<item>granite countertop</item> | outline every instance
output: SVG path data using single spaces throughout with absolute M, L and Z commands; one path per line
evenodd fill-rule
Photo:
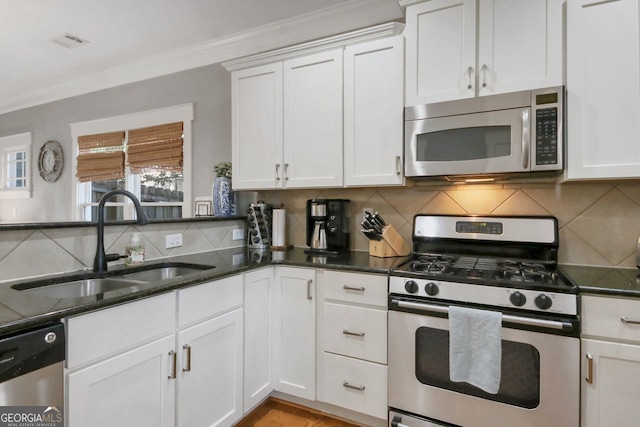
M 148 261 L 144 265 L 156 263 L 171 262 L 211 265 L 215 268 L 163 281 L 158 284 L 151 283 L 137 286 L 133 289 L 122 289 L 79 298 L 54 298 L 32 294 L 11 288 L 17 284 L 29 281 L 22 280 L 0 283 L 0 335 L 51 322 L 59 321 L 63 318 L 115 305 L 233 275 L 258 268 L 276 264 L 302 267 L 323 268 L 372 273 L 387 274 L 394 267 L 405 261 L 408 257 L 378 258 L 369 256 L 368 252 L 353 251 L 337 256 L 328 257 L 308 254 L 301 248 L 295 248 L 283 251 L 253 250 L 242 247 L 238 248 L 192 254 Z M 84 270 L 79 272 L 49 276 L 32 280 L 52 280 L 88 271 Z M 109 266 L 109 271 L 116 271 L 129 268 L 123 265 Z
M 565 265 L 561 265 L 559 268 L 574 284 L 578 286 L 580 294 L 594 294 L 632 298 L 640 298 L 640 271 L 636 268 L 596 267 Z

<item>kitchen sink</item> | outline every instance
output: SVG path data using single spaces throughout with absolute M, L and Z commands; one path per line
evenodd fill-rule
M 207 266 L 205 268 L 189 266 L 165 266 L 163 267 L 150 269 L 126 274 L 123 274 L 121 277 L 128 280 L 142 281 L 147 283 L 160 281 L 182 276 L 193 273 L 199 272 L 205 269 L 209 269 L 213 267 Z
M 65 282 L 57 284 L 26 289 L 23 291 L 36 295 L 40 295 L 55 298 L 76 298 L 105 293 L 111 291 L 127 288 L 131 288 L 143 284 L 143 282 L 138 282 L 131 280 L 124 280 L 113 278 L 90 278 Z
M 12 286 L 12 288 L 26 293 L 60 299 L 69 298 L 77 298 L 94 295 L 98 295 L 106 292 L 127 289 L 134 293 L 137 287 L 148 284 L 162 284 L 164 281 L 215 268 L 215 266 L 208 265 L 171 262 L 156 264 L 149 264 L 138 267 L 126 268 L 105 273 L 87 273 L 66 277 L 61 277 L 52 281 L 48 280 L 21 283 Z

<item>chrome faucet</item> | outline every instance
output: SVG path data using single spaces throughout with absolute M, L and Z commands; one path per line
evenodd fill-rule
M 126 196 L 131 199 L 135 206 L 138 225 L 144 225 L 149 223 L 149 220 L 136 196 L 129 191 L 116 189 L 109 191 L 102 196 L 98 205 L 97 241 L 97 249 L 94 261 L 93 272 L 107 272 L 107 261 L 113 261 L 119 259 L 119 254 L 116 259 L 113 256 L 105 254 L 104 243 L 104 207 L 107 200 L 114 195 L 119 194 Z

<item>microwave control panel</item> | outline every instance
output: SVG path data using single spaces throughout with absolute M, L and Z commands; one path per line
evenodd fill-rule
M 551 108 L 540 108 L 536 110 L 535 124 L 536 132 L 535 148 L 536 152 L 536 165 L 554 165 L 558 163 L 558 110 L 555 106 Z

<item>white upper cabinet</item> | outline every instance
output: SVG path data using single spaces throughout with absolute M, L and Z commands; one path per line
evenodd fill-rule
M 341 186 L 343 182 L 342 164 L 343 148 L 342 109 L 342 48 L 290 60 L 284 62 L 284 159 L 282 175 L 283 188 L 298 188 L 324 186 Z
M 305 188 L 387 185 L 404 184 L 402 159 L 403 97 L 403 42 L 399 35 L 404 26 L 395 22 L 383 25 L 225 63 L 225 67 L 232 72 L 232 138 L 233 186 L 234 190 Z
M 235 72 L 232 76 L 232 151 L 233 167 L 232 186 L 235 190 L 257 188 L 270 189 L 279 187 L 280 183 L 276 178 L 276 168 L 282 167 L 283 117 L 283 89 L 282 63 L 275 63 Z
M 402 35 L 346 47 L 344 54 L 344 164 L 345 186 L 400 185 L 404 184 L 403 163 L 403 100 L 404 40 Z
M 617 0 L 607 1 L 585 0 L 572 0 L 567 2 L 567 114 L 568 158 L 566 175 L 568 179 L 638 178 L 640 174 L 640 42 L 639 9 L 638 0 Z
M 406 64 L 406 102 L 408 106 L 559 85 L 563 84 L 563 0 L 431 0 L 407 7 L 406 16 L 407 59 Z

